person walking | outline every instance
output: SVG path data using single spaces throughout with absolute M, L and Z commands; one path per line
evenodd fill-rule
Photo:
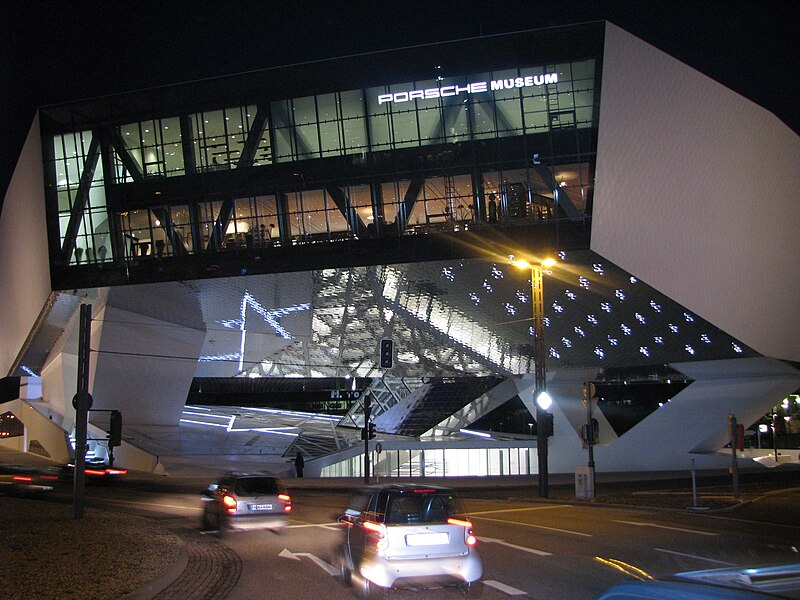
M 297 478 L 303 478 L 304 460 L 302 454 L 298 451 L 294 462 L 295 466 L 296 474 Z

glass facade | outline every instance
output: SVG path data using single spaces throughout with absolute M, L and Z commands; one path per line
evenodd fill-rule
M 465 230 L 476 224 L 531 224 L 561 220 L 589 220 L 592 185 L 598 58 L 582 59 L 432 78 L 280 99 L 258 99 L 244 104 L 174 112 L 165 110 L 165 114 L 46 136 L 45 171 L 55 192 L 49 199 L 57 204 L 60 264 L 70 266 L 273 246 Z M 233 180 L 213 179 L 218 171 L 250 173 Z M 172 194 L 158 189 L 168 181 Z M 106 202 L 107 195 L 123 199 Z
M 502 447 L 491 447 L 491 443 L 481 447 L 455 447 L 451 441 L 440 446 L 421 449 L 387 449 L 380 453 L 370 452 L 372 462 L 370 472 L 380 478 L 430 476 L 434 477 L 528 475 L 537 474 L 537 461 L 535 455 L 535 447 L 510 445 Z M 321 469 L 321 477 L 363 477 L 363 454 L 344 459 Z

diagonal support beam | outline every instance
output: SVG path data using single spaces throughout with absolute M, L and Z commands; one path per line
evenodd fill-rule
M 84 212 L 88 203 L 91 186 L 100 157 L 100 135 L 95 131 L 92 136 L 92 140 L 89 147 L 72 207 L 70 213 L 70 218 L 65 232 L 61 253 L 63 259 L 68 261 L 74 252 L 77 235 L 84 216 Z
M 261 138 L 267 125 L 267 120 L 268 111 L 266 107 L 262 105 L 258 105 L 256 114 L 254 119 L 250 126 L 247 137 L 236 168 L 248 167 L 252 166 L 255 160 Z
M 137 182 L 142 181 L 144 177 L 142 168 L 131 155 L 124 139 L 117 128 L 114 128 L 112 140 L 112 144 L 124 167 L 130 174 L 133 179 Z
M 331 185 L 326 185 L 325 189 L 327 193 L 332 199 L 339 210 L 345 218 L 353 233 L 359 236 L 365 235 L 367 230 L 366 224 L 362 220 L 358 214 L 356 209 L 351 204 L 343 189 L 337 186 Z

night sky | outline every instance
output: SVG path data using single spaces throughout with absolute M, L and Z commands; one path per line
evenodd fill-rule
M 0 169 L 0 190 L 3 196 L 37 107 L 72 100 L 319 59 L 434 42 L 606 19 L 775 113 L 796 132 L 800 132 L 798 25 L 800 21 L 800 1 L 734 1 L 658 2 L 638 1 L 596 2 L 570 0 L 538 2 L 534 0 L 475 2 L 463 1 L 329 2 L 225 1 L 209 2 L 112 0 L 75 2 L 44 0 L 14 0 L 0 8 L 0 96 L 3 139 Z

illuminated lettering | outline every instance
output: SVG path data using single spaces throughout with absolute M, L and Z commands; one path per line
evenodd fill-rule
M 549 73 L 541 75 L 531 75 L 520 77 L 468 83 L 464 86 L 456 85 L 449 85 L 438 88 L 432 88 L 387 94 L 381 94 L 377 95 L 378 104 L 389 103 L 404 103 L 412 100 L 435 99 L 443 97 L 456 96 L 464 93 L 467 94 L 484 93 L 490 90 L 495 91 L 501 90 L 554 84 L 558 82 L 558 73 Z

